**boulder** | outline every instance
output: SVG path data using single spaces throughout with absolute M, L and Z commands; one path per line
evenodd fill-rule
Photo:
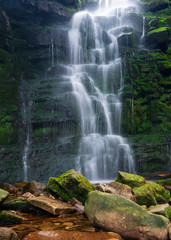
M 171 191 L 171 178 L 167 178 L 169 179 L 160 180 L 156 180 L 155 182 L 160 185 L 164 187 L 166 189 L 170 191 Z
M 4 183 L 0 185 L 0 188 L 12 194 L 13 193 L 17 193 L 18 191 L 18 187 L 17 189 L 14 185 L 6 183 Z
M 131 187 L 127 186 L 127 185 L 116 182 L 112 182 L 108 184 L 100 183 L 95 184 L 96 189 L 102 192 L 110 193 L 115 194 L 117 194 L 127 198 L 128 199 L 134 201 L 136 201 L 135 195 Z
M 4 227 L 0 227 L 0 240 L 18 240 L 18 237 L 15 231 L 10 228 Z
M 67 213 L 71 213 L 75 211 L 74 208 L 74 207 L 67 203 L 65 203 L 60 200 L 52 199 L 48 197 L 44 196 L 40 196 L 38 197 L 30 198 L 29 197 L 27 201 L 32 205 L 39 208 L 44 210 L 54 215 L 58 215 Z
M 35 210 L 35 208 L 27 202 L 27 198 L 17 198 L 19 199 L 14 199 L 5 203 L 2 204 L 2 209 L 10 210 L 14 210 L 24 212 L 30 212 Z
M 131 187 L 131 188 L 138 187 L 139 187 L 145 184 L 146 183 L 145 179 L 141 176 L 137 175 L 124 172 L 118 171 L 118 175 L 115 181 L 115 182 L 119 182 L 127 185 Z
M 86 240 L 121 240 L 121 238 L 118 234 L 111 232 L 85 232 L 67 231 L 36 231 L 38 232 L 33 232 L 27 235 L 23 240 L 44 240 L 42 239 L 51 240 L 79 240 L 77 239 Z
M 168 202 L 170 198 L 170 192 L 160 185 L 154 182 L 149 182 L 151 181 L 147 182 L 147 184 L 149 184 L 153 189 L 155 198 L 156 198 L 157 203 L 161 204 L 164 203 Z
M 145 35 L 145 43 L 148 47 L 160 49 L 165 52 L 166 51 L 167 51 L 169 41 L 170 31 L 168 28 L 164 27 L 160 27 L 160 28 L 155 29 L 149 32 Z
M 0 225 L 9 225 L 16 224 L 22 222 L 22 218 L 13 212 L 11 211 L 2 210 L 1 212 L 0 210 Z
M 23 193 L 29 192 L 34 195 L 37 196 L 44 192 L 44 191 L 46 187 L 45 185 L 40 183 L 36 181 L 30 181 L 23 189 Z
M 88 218 L 92 224 L 96 227 L 103 229 L 107 231 L 112 231 L 116 232 L 121 235 L 124 239 L 128 239 L 159 240 L 167 240 L 168 236 L 168 232 L 169 220 L 162 216 L 156 215 L 149 213 L 144 209 L 140 206 L 132 201 L 118 195 L 114 194 L 103 193 L 98 191 L 93 191 L 88 194 L 87 200 L 85 204 L 85 212 Z
M 165 216 L 166 217 L 171 220 L 171 206 L 170 208 L 169 204 L 165 203 L 167 204 L 155 205 L 157 206 L 152 206 L 147 210 L 151 213 L 152 213 Z
M 142 185 L 144 186 L 133 188 L 133 190 L 135 194 L 137 202 L 140 205 L 145 205 L 149 207 L 149 206 L 153 205 L 157 205 L 157 203 L 156 198 L 155 198 L 153 189 L 150 185 L 146 184 Z
M 134 43 L 134 40 L 133 33 L 123 33 L 119 35 L 117 39 L 118 41 L 118 45 L 120 46 L 129 47 L 133 47 Z
M 68 201 L 72 199 L 73 198 L 75 198 L 82 202 L 84 204 L 86 200 L 88 192 L 96 190 L 95 189 L 95 187 L 82 175 L 78 172 L 75 170 L 73 169 L 66 172 L 57 178 L 51 177 L 48 182 L 47 189 L 49 190 L 58 196 L 60 196 L 64 201 Z
M 0 204 L 5 201 L 5 199 L 9 196 L 9 192 L 6 191 L 2 189 L 0 189 Z

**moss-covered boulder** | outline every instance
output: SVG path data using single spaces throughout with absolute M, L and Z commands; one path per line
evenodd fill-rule
M 8 196 L 9 194 L 10 193 L 2 189 L 0 189 L 0 204 L 5 201 L 5 200 Z
M 16 199 L 3 203 L 1 207 L 3 208 L 1 209 L 10 210 L 14 210 L 24 212 L 29 212 L 36 211 L 36 208 L 29 204 L 27 200 L 27 198 L 19 198 L 17 199 Z
M 157 203 L 161 204 L 164 203 L 168 202 L 170 198 L 170 192 L 160 185 L 154 182 L 147 182 L 147 184 L 153 188 L 155 198 L 156 198 Z
M 135 194 L 137 202 L 140 205 L 144 205 L 149 206 L 158 204 L 157 203 L 156 198 L 155 198 L 153 189 L 150 185 L 146 184 L 142 185 L 144 186 L 133 188 L 133 190 Z
M 124 172 L 119 171 L 118 174 L 118 175 L 115 181 L 116 182 L 122 183 L 127 185 L 131 187 L 131 188 L 138 187 L 139 187 L 145 184 L 146 183 L 145 179 L 141 176 L 137 175 Z
M 167 204 L 162 204 L 154 206 L 151 206 L 148 210 L 149 212 L 155 214 L 162 215 L 166 217 L 171 220 L 171 206 L 170 208 L 169 204 L 165 203 Z
M 153 240 L 151 239 L 160 240 L 167 240 L 168 236 L 168 232 L 169 220 L 162 216 L 151 214 L 147 211 L 137 204 L 125 198 L 118 195 L 99 192 L 100 191 L 93 191 L 88 194 L 87 200 L 85 204 L 85 212 L 88 218 L 92 224 L 96 227 L 109 231 L 113 231 L 118 233 L 125 239 L 144 239 Z
M 154 48 L 158 48 L 165 52 L 166 51 L 167 51 L 169 40 L 170 32 L 169 28 L 164 27 L 160 27 L 160 28 L 155 29 L 147 33 L 145 37 L 146 45 L 149 47 Z
M 156 180 L 155 182 L 160 185 L 164 187 L 166 189 L 170 191 L 171 191 L 171 178 L 167 178 L 169 179 L 160 180 Z
M 86 200 L 88 192 L 96 190 L 95 189 L 95 187 L 82 175 L 75 170 L 73 169 L 66 172 L 57 178 L 51 177 L 49 180 L 47 187 L 47 189 L 54 193 L 58 196 L 63 197 L 61 198 L 65 201 L 68 201 L 72 199 L 73 198 L 75 198 L 82 202 L 84 204 Z
M 0 225 L 8 225 L 20 223 L 22 220 L 22 218 L 15 214 L 9 211 L 3 210 L 4 211 L 0 211 Z

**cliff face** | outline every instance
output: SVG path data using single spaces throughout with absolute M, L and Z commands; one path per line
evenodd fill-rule
M 67 86 L 61 84 L 61 74 L 65 71 L 62 64 L 69 63 L 68 54 L 69 50 L 68 39 L 68 30 L 70 26 L 70 20 L 74 12 L 81 8 L 92 8 L 96 6 L 97 1 L 88 1 L 72 0 L 68 1 L 6 0 L 0 0 L 0 7 L 1 12 L 0 19 L 0 138 L 0 165 L 2 181 L 22 181 L 24 172 L 23 161 L 24 156 L 28 158 L 28 175 L 32 178 L 44 181 L 51 175 L 57 175 L 69 169 L 74 167 L 74 160 L 77 152 L 80 128 L 78 118 L 72 103 L 68 104 L 68 98 L 61 93 L 67 92 Z M 144 174 L 149 174 L 162 171 L 167 171 L 170 163 L 170 140 L 169 136 L 170 126 L 169 120 L 170 114 L 170 94 L 169 89 L 171 69 L 170 28 L 170 9 L 167 1 L 139 1 L 138 3 L 142 10 L 141 14 L 132 14 L 127 16 L 125 20 L 132 23 L 131 29 L 124 29 L 118 37 L 118 41 L 123 61 L 124 81 L 122 134 L 129 138 L 133 148 L 137 166 L 137 171 Z M 64 138 L 70 134 L 74 137 Z

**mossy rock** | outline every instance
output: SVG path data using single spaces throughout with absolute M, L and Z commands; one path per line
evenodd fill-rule
M 25 213 L 35 211 L 36 208 L 31 205 L 28 203 L 26 198 L 18 198 L 2 204 L 2 209 L 9 210 L 14 210 L 23 212 L 27 212 Z
M 137 0 L 138 3 L 140 3 L 143 9 L 143 10 L 148 11 L 158 11 L 162 9 L 164 9 L 168 7 L 168 1 L 166 0 Z
M 153 189 L 150 185 L 146 184 L 142 185 L 144 186 L 133 188 L 133 190 L 135 194 L 137 202 L 140 205 L 144 205 L 149 206 L 158 204 L 157 203 L 157 202 L 155 198 Z
M 156 180 L 155 182 L 160 185 L 166 188 L 167 189 L 171 189 L 171 178 L 167 178 L 169 179 L 160 180 Z
M 49 180 L 47 187 L 47 189 L 51 191 L 57 195 L 58 196 L 63 197 L 61 198 L 65 201 L 68 201 L 72 199 L 73 198 L 75 198 L 82 202 L 84 204 L 86 200 L 88 192 L 96 190 L 95 189 L 95 187 L 82 175 L 75 170 L 73 169 L 66 172 L 57 178 L 51 177 Z
M 113 231 L 118 233 L 125 239 L 136 239 L 141 239 L 143 235 L 145 239 L 157 239 L 155 240 L 167 239 L 168 232 L 168 228 L 169 220 L 165 217 L 148 213 L 148 211 L 144 209 L 136 203 L 116 194 L 103 193 L 99 191 L 93 191 L 88 194 L 87 200 L 85 204 L 85 212 L 88 218 L 92 224 L 100 229 L 103 229 L 107 231 Z
M 0 204 L 5 201 L 5 199 L 9 196 L 9 192 L 6 191 L 2 189 L 0 189 Z
M 171 219 L 171 206 L 170 208 L 169 204 L 160 204 L 162 205 L 151 206 L 148 210 L 149 212 L 155 214 L 162 215 L 169 219 L 170 221 Z
M 4 211 L 0 211 L 0 225 L 9 225 L 16 224 L 22 222 L 22 218 L 13 213 L 9 211 L 3 210 Z
M 170 192 L 167 190 L 162 186 L 154 182 L 147 182 L 147 184 L 153 188 L 155 198 L 156 198 L 157 203 L 161 204 L 164 203 L 168 202 L 170 198 Z
M 127 185 L 131 187 L 131 188 L 138 187 L 139 187 L 145 184 L 146 183 L 145 179 L 141 176 L 137 175 L 124 172 L 119 171 L 118 174 L 117 178 L 116 178 L 115 182 L 119 182 Z

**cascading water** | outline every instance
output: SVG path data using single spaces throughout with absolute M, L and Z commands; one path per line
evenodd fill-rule
M 80 121 L 81 137 L 76 165 L 78 170 L 91 181 L 106 181 L 112 179 L 116 176 L 118 170 L 121 170 L 133 173 L 135 172 L 134 162 L 130 148 L 125 139 L 120 136 L 122 107 L 121 98 L 123 85 L 122 66 L 117 39 L 122 27 L 126 27 L 123 21 L 123 17 L 131 11 L 137 8 L 125 0 L 100 0 L 98 10 L 93 13 L 86 11 L 81 11 L 74 15 L 72 22 L 72 27 L 69 33 L 70 55 L 70 65 L 68 66 L 69 72 L 65 78 L 70 80 L 72 87 L 71 97 L 75 99 L 75 105 Z

